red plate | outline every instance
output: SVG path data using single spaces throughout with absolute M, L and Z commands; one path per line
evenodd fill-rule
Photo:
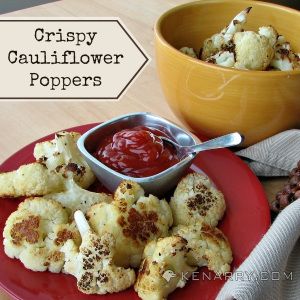
M 270 212 L 264 192 L 259 181 L 245 163 L 227 149 L 221 149 L 202 153 L 195 159 L 191 168 L 195 171 L 203 170 L 210 177 L 225 196 L 227 205 L 226 215 L 219 226 L 227 236 L 233 249 L 234 259 L 232 265 L 233 271 L 240 265 L 259 241 L 270 226 Z M 27 300 L 38 299 L 48 300 L 61 299 L 90 299 L 139 299 L 136 293 L 131 289 L 123 292 L 105 296 L 93 295 L 84 295 L 77 290 L 75 278 L 68 275 L 45 272 L 41 273 L 28 270 L 17 260 L 8 258 L 5 254 L 1 245 L 0 250 L 0 286 L 14 298 Z M 169 299 L 214 299 L 220 289 L 224 283 L 224 279 L 220 279 L 203 267 L 200 272 L 194 274 L 195 280 L 190 280 L 185 288 L 176 290 Z M 34 159 L 32 155 L 36 141 L 14 154 L 0 166 L 0 172 L 13 170 L 26 163 L 31 163 Z M 1 203 L 0 218 L 0 231 L 2 232 L 7 218 L 12 211 L 16 210 L 19 200 L 11 199 L 0 199 Z M 83 133 L 96 124 L 90 124 L 69 129 Z M 52 139 L 54 135 L 50 135 L 38 141 Z

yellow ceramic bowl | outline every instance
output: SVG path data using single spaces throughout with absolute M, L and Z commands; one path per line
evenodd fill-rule
M 205 0 L 178 6 L 168 11 L 160 17 L 155 26 L 155 38 L 156 58 L 159 76 L 166 99 L 176 115 L 188 125 L 194 132 L 203 134 L 209 137 L 213 137 L 238 130 L 246 136 L 245 146 L 255 143 L 265 138 L 290 128 L 300 128 L 300 70 L 290 71 L 251 71 L 226 68 L 203 62 L 183 54 L 177 50 L 183 46 L 188 46 L 199 50 L 204 40 L 213 34 L 218 32 L 239 12 L 249 6 L 253 7 L 249 15 L 246 29 L 255 30 L 264 25 L 272 25 L 291 42 L 293 51 L 300 52 L 300 12 L 274 4 L 262 2 L 239 0 Z

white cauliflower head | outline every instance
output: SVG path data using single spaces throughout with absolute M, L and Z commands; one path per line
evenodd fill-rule
M 60 250 L 61 246 L 70 238 L 76 243 L 80 242 L 79 234 L 76 228 L 68 223 L 68 215 L 66 211 L 60 204 L 55 201 L 41 198 L 33 198 L 26 200 L 20 204 L 17 210 L 10 215 L 6 222 L 3 234 L 4 240 L 3 242 L 5 254 L 12 258 L 18 258 L 23 263 L 25 267 L 34 271 L 46 271 L 47 269 L 52 272 L 60 272 L 64 262 L 64 257 Z
M 181 236 L 183 238 L 187 241 L 187 246 L 190 250 L 187 255 L 188 259 L 188 263 L 193 266 L 199 266 L 197 267 L 207 266 L 209 270 L 213 271 L 218 274 L 224 274 L 230 271 L 230 265 L 232 261 L 232 253 L 230 245 L 225 235 L 217 228 L 212 227 L 204 223 L 196 223 L 191 225 L 186 226 L 184 225 L 180 225 L 172 229 L 172 234 Z
M 166 299 L 169 294 L 173 292 L 177 287 L 182 288 L 186 285 L 186 280 L 190 277 L 192 273 L 196 268 L 192 267 L 187 264 L 187 256 L 188 252 L 187 241 L 181 237 L 177 236 L 171 236 L 169 237 L 161 238 L 157 241 L 153 241 L 148 244 L 147 245 L 144 251 L 144 259 L 140 267 L 135 285 L 135 290 L 138 294 L 140 298 L 150 300 Z
M 150 241 L 159 237 L 166 236 L 169 228 L 172 224 L 172 213 L 168 203 L 164 200 L 160 200 L 156 197 L 152 195 L 146 197 L 142 188 L 136 183 L 129 181 L 123 181 L 117 189 L 114 195 L 114 200 L 110 203 L 100 203 L 93 206 L 88 210 L 87 215 L 92 228 L 97 234 L 102 235 L 105 231 L 110 233 L 116 238 L 116 245 L 115 260 L 118 265 L 126 266 L 130 265 L 134 267 L 139 266 L 145 245 Z
M 133 269 L 127 269 L 115 266 L 113 259 L 115 248 L 115 238 L 109 233 L 104 233 L 99 237 L 90 229 L 89 225 L 81 211 L 77 211 L 74 216 L 78 228 L 82 238 L 82 242 L 78 250 L 76 246 L 71 240 L 63 246 L 62 251 L 65 253 L 66 261 L 64 268 L 65 273 L 71 274 L 77 278 L 77 286 L 80 291 L 87 294 L 102 294 L 118 292 L 128 288 L 135 283 L 135 273 Z
M 216 226 L 218 222 L 223 216 L 226 206 L 223 194 L 215 188 L 209 178 L 204 175 L 196 173 L 190 173 L 183 178 L 179 183 L 170 202 L 170 206 L 172 210 L 174 221 L 174 225 L 189 225 L 202 220 L 212 226 Z

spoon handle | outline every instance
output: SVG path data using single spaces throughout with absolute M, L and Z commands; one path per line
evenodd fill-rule
M 198 145 L 186 147 L 189 149 L 185 149 L 190 153 L 197 153 L 202 151 L 214 149 L 223 148 L 239 145 L 243 140 L 243 136 L 240 133 L 236 132 L 234 133 L 228 134 L 208 141 Z

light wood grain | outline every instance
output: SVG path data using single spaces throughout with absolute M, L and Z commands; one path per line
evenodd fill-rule
M 10 13 L 4 16 L 16 17 L 27 16 L 35 17 L 46 16 L 79 16 L 83 17 L 92 16 L 116 16 L 121 18 L 128 28 L 141 44 L 152 59 L 150 63 L 125 94 L 120 101 L 112 102 L 99 101 L 93 102 L 0 102 L 0 126 L 1 130 L 0 147 L 0 162 L 4 161 L 9 156 L 27 144 L 43 136 L 61 129 L 83 124 L 102 121 L 121 114 L 137 111 L 150 111 L 181 124 L 172 113 L 164 99 L 156 73 L 153 43 L 153 25 L 158 16 L 171 7 L 186 2 L 181 0 L 129 0 L 125 1 L 117 0 L 63 0 Z M 277 182 L 271 186 L 266 184 L 268 193 L 272 196 L 275 190 L 279 189 L 281 182 Z M 10 299 L 4 292 L 0 292 L 0 300 L 6 300 Z

